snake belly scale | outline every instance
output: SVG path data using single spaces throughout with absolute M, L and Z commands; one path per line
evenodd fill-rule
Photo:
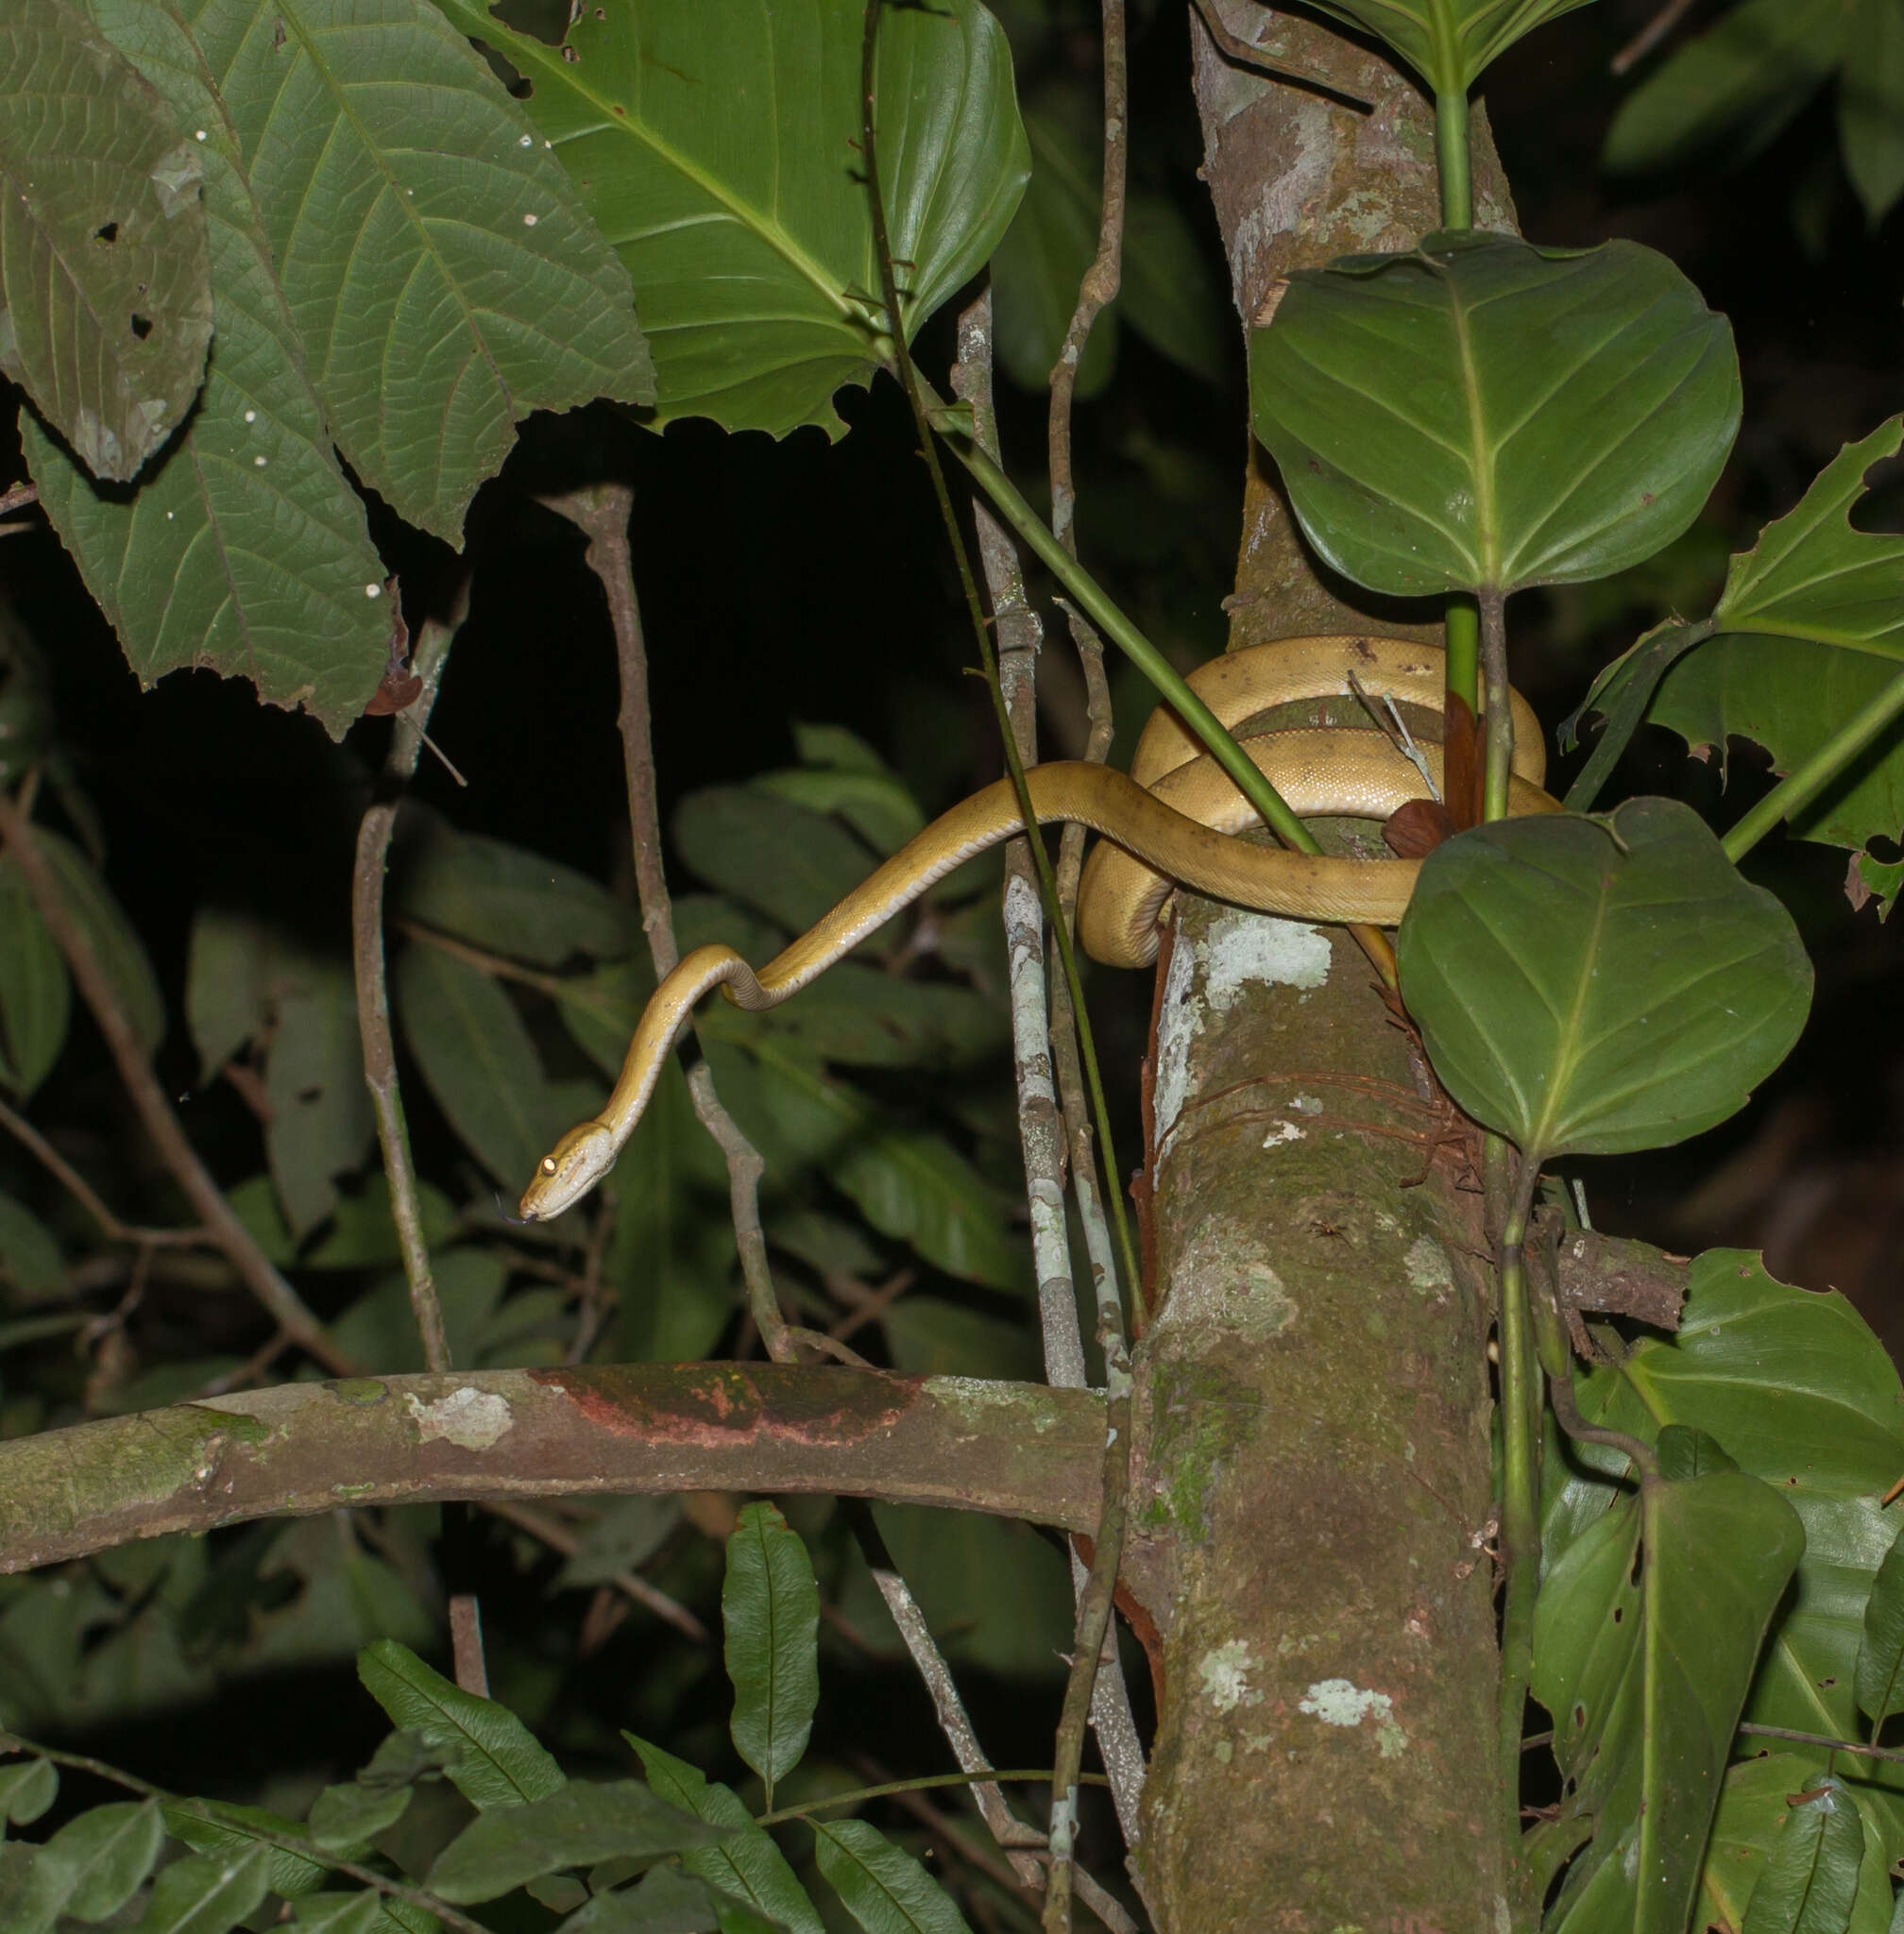
M 1103 836 L 1085 865 L 1079 902 L 1079 934 L 1089 955 L 1106 964 L 1138 967 L 1156 958 L 1159 918 L 1176 886 L 1257 910 L 1312 922 L 1395 926 L 1405 909 L 1420 861 L 1318 857 L 1250 843 L 1235 836 L 1261 823 L 1256 812 L 1171 712 L 1160 708 L 1144 729 L 1129 776 L 1103 766 L 1065 760 L 1034 767 L 1026 775 L 1038 822 L 1080 823 Z M 825 916 L 757 972 L 727 946 L 703 946 L 688 953 L 656 989 L 640 1018 L 609 1099 L 597 1116 L 569 1130 L 539 1164 L 519 1204 L 524 1219 L 546 1220 L 575 1203 L 606 1174 L 640 1118 L 670 1053 L 701 998 L 715 988 L 745 1010 L 765 1010 L 789 998 L 967 858 L 1024 831 L 1014 789 L 1003 779 L 955 806 L 893 854 Z M 1280 704 L 1351 693 L 1354 688 L 1440 710 L 1445 669 L 1440 649 L 1390 637 L 1338 636 L 1282 640 L 1228 654 L 1201 667 L 1187 681 L 1227 728 Z M 1420 772 L 1380 731 L 1334 726 L 1263 733 L 1243 747 L 1298 815 L 1383 819 L 1425 790 Z M 1509 808 L 1517 815 L 1561 809 L 1541 789 L 1545 751 L 1532 709 L 1515 693 L 1515 771 Z M 1439 788 L 1439 746 L 1420 747 Z

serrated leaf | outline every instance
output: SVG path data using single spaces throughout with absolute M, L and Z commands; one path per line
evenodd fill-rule
M 279 950 L 270 995 L 275 1027 L 265 1066 L 265 1092 L 271 1111 L 265 1131 L 266 1153 L 274 1184 L 294 1235 L 299 1239 L 335 1211 L 339 1198 L 334 1178 L 360 1165 L 375 1136 L 375 1122 L 366 1079 L 354 976 L 348 962 L 307 956 L 293 958 Z
M 1874 229 L 1904 194 L 1904 11 L 1892 0 L 1856 0 L 1845 28 L 1844 45 L 1855 54 L 1840 71 L 1837 104 L 1841 144 L 1848 173 Z
M 781 435 L 806 422 L 841 433 L 831 397 L 844 383 L 864 384 L 891 355 L 877 323 L 879 279 L 863 181 L 850 161 L 860 135 L 858 83 L 864 9 L 858 0 L 832 0 L 764 15 L 750 0 L 703 0 L 695 6 L 584 8 L 560 49 L 506 27 L 475 0 L 442 0 L 452 19 L 512 61 L 532 84 L 527 110 L 580 183 L 593 215 L 631 275 L 657 368 L 659 423 L 690 415 Z M 1003 34 L 977 0 L 949 0 L 930 8 L 891 8 L 881 20 L 876 89 L 880 174 L 907 334 L 980 267 L 1011 220 L 1028 166 Z
M 805 1752 L 819 1697 L 817 1638 L 820 1595 L 804 1542 L 771 1504 L 756 1502 L 743 1508 L 727 1544 L 722 1600 L 725 1665 L 736 1694 L 730 1727 L 737 1752 L 763 1779 L 770 1809 L 776 1784 L 794 1770 Z
M 706 1846 L 721 1837 L 721 1830 L 666 1803 L 644 1782 L 626 1780 L 609 1783 L 572 1781 L 546 1797 L 523 1806 L 483 1812 L 450 1843 L 431 1867 L 427 1885 L 443 1899 L 457 1905 L 493 1899 L 535 1876 L 613 1858 L 655 1857 Z
M 0 857 L 0 1080 L 23 1101 L 29 1099 L 54 1065 L 64 1043 L 70 1016 L 71 990 L 67 967 L 26 887 L 11 855 Z
M 600 1098 L 591 1084 L 548 1082 L 526 1028 L 508 997 L 489 975 L 438 947 L 417 940 L 406 947 L 398 963 L 394 988 L 404 1031 L 433 1094 L 465 1145 L 498 1182 L 519 1190 L 561 1131 L 592 1112 Z
M 151 7 L 141 0 L 86 0 L 95 23 L 161 91 L 203 168 L 216 345 L 196 406 L 183 431 L 130 494 L 99 491 L 55 444 L 26 425 L 26 454 L 48 515 L 115 628 L 134 671 L 146 685 L 180 666 L 205 666 L 251 679 L 266 703 L 305 706 L 337 737 L 373 693 L 386 659 L 392 614 L 381 594 L 384 569 L 369 538 L 363 504 L 337 463 L 298 332 L 273 268 L 271 246 L 234 130 L 184 10 Z
M 1443 843 L 1426 861 L 1397 942 L 1402 987 L 1437 1072 L 1463 1108 L 1539 1161 L 1560 1152 L 1606 1153 L 1670 1145 L 1728 1117 L 1784 1058 L 1804 1026 L 1813 976 L 1794 922 L 1772 893 L 1742 881 L 1709 830 L 1684 804 L 1642 798 L 1600 820 L 1556 815 L 1497 822 Z
M 917 1860 L 895 1846 L 867 1822 L 814 1820 L 818 1868 L 866 1934 L 971 1934 L 967 1924 L 946 1893 Z
M 14 1292 L 14 1300 L 45 1301 L 64 1297 L 67 1287 L 63 1260 L 58 1242 L 44 1225 L 15 1198 L 0 1193 L 0 1271 Z
M 42 1858 L 62 1867 L 71 1879 L 62 1906 L 65 1912 L 85 1921 L 102 1921 L 116 1913 L 144 1881 L 164 1844 L 164 1824 L 158 1801 L 109 1803 L 89 1810 L 65 1824 L 46 1842 Z
M 1844 1934 L 1857 1898 L 1864 1847 L 1862 1824 L 1841 1780 L 1828 1775 L 1789 1807 L 1786 1822 L 1770 1847 L 1764 1871 L 1753 1892 L 1742 1934 Z
M 157 1878 L 144 1911 L 132 1925 L 128 1934 L 226 1934 L 261 1904 L 269 1888 L 269 1850 L 259 1845 L 230 1853 L 190 1855 L 167 1866 Z
M 0 1821 L 28 1825 L 40 1818 L 51 1807 L 59 1790 L 59 1772 L 53 1761 L 35 1756 L 0 1765 Z
M 721 1843 L 683 1854 L 683 1868 L 796 1934 L 824 1934 L 823 1922 L 773 1838 L 756 1824 L 738 1797 L 722 1784 L 708 1781 L 696 1768 L 625 1731 L 622 1736 L 638 1755 L 651 1786 L 671 1804 L 727 1832 Z
M 1676 47 L 1630 94 L 1614 118 L 1602 150 L 1602 165 L 1616 173 L 1643 174 L 1715 149 L 1728 161 L 1741 161 L 1769 144 L 1838 63 L 1850 0 L 1742 0 L 1722 13 L 1706 31 Z
M 508 1707 L 463 1691 L 394 1640 L 378 1640 L 358 1654 L 358 1672 L 365 1686 L 399 1729 L 418 1733 L 434 1746 L 449 1748 L 444 1770 L 465 1798 L 481 1810 L 521 1806 L 550 1796 L 564 1785 L 564 1776 L 554 1760 Z
M 20 383 L 93 474 L 118 482 L 129 480 L 182 419 L 199 387 L 212 322 L 199 157 L 157 93 L 76 8 L 59 0 L 14 0 L 0 29 L 0 370 Z
M 1584 251 L 1538 248 L 1504 234 L 1433 234 L 1405 254 L 1356 257 L 1292 276 L 1270 325 L 1250 336 L 1252 424 L 1273 454 L 1304 531 L 1326 563 L 1366 586 L 1401 595 L 1584 581 L 1640 563 L 1692 524 L 1729 451 L 1741 414 L 1740 380 L 1729 328 L 1667 258 L 1624 240 Z
M 1639 1496 L 1615 1505 L 1556 1561 L 1543 1584 L 1536 1613 L 1534 1690 L 1555 1718 L 1554 1752 L 1573 1790 L 1562 1803 L 1562 1817 L 1590 1817 L 1595 1840 L 1572 1869 L 1552 1920 L 1557 1930 L 1629 1924 L 1635 1934 L 1684 1934 L 1737 1722 L 1769 1620 L 1805 1545 L 1798 1518 L 1776 1490 L 1742 1473 L 1720 1471 L 1683 1483 L 1647 1478 Z
M 1320 9 L 1387 42 L 1438 92 L 1464 92 L 1498 54 L 1540 25 L 1585 4 L 1588 0 L 1316 0 Z
M 92 864 L 74 843 L 43 827 L 34 827 L 34 844 L 55 876 L 64 905 L 110 981 L 138 1044 L 148 1053 L 157 1047 L 166 1032 L 165 1008 L 158 981 L 138 933 Z

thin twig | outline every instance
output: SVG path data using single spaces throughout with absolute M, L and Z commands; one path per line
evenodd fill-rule
M 219 1247 L 215 1239 L 205 1229 L 156 1229 L 124 1223 L 103 1201 L 85 1179 L 26 1119 L 0 1101 L 0 1126 L 26 1146 L 86 1210 L 107 1240 L 136 1245 L 142 1248 L 177 1247 Z
M 145 1130 L 201 1220 L 206 1232 L 275 1321 L 305 1350 L 339 1377 L 353 1375 L 358 1366 L 332 1343 L 314 1315 L 271 1262 L 228 1203 L 181 1127 L 126 1014 L 115 988 L 71 912 L 32 836 L 28 821 L 4 788 L 0 788 L 0 843 L 14 855 L 38 911 L 61 952 L 114 1061 L 122 1082 Z
M 1693 0 L 1667 0 L 1658 11 L 1612 59 L 1610 69 L 1615 76 L 1623 75 L 1645 57 L 1669 33 L 1692 7 Z
M 622 689 L 619 723 L 622 738 L 638 899 L 657 980 L 665 977 L 680 960 L 663 862 L 645 647 L 627 537 L 634 496 L 630 486 L 614 483 L 542 500 L 576 525 L 586 538 L 586 560 L 605 591 L 616 644 Z M 730 1212 L 750 1311 L 770 1357 L 776 1362 L 798 1362 L 798 1349 L 778 1306 L 759 1213 L 758 1189 L 765 1168 L 761 1158 L 720 1101 L 706 1058 L 698 1060 L 687 1077 L 695 1114 L 722 1154 L 729 1179 Z
M 1819 1734 L 1757 1723 L 1742 1722 L 1736 1729 L 1739 1733 L 1778 1739 L 1881 1760 L 1904 1763 L 1904 1750 L 1890 1749 Z
M 712 1635 L 691 1611 L 632 1570 L 622 1569 L 606 1581 L 631 1601 L 640 1604 L 697 1644 L 710 1644 Z M 572 1556 L 581 1547 L 584 1539 L 549 1514 L 512 1501 L 489 1500 L 484 1505 L 492 1515 L 514 1524 L 564 1556 Z

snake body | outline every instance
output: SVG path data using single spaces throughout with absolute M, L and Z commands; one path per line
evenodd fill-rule
M 1080 823 L 1104 835 L 1083 871 L 1078 933 L 1091 957 L 1111 965 L 1144 966 L 1156 958 L 1159 916 L 1175 885 L 1251 908 L 1306 921 L 1395 926 L 1405 909 L 1420 861 L 1313 857 L 1236 838 L 1261 821 L 1231 780 L 1170 712 L 1159 709 L 1141 735 L 1130 776 L 1099 765 L 1066 760 L 1035 767 L 1027 773 L 1036 821 Z M 941 816 L 890 857 L 810 929 L 756 972 L 731 948 L 715 944 L 691 950 L 661 982 L 642 1013 L 610 1097 L 598 1116 L 570 1129 L 542 1161 L 519 1205 L 524 1219 L 547 1219 L 575 1203 L 607 1172 L 645 1110 L 669 1054 L 700 999 L 717 986 L 742 1009 L 763 1011 L 789 998 L 967 858 L 1025 830 L 1010 780 L 989 786 Z M 1439 710 L 1445 671 L 1440 649 L 1392 638 L 1341 636 L 1279 641 L 1229 654 L 1200 668 L 1187 682 L 1227 728 L 1281 704 L 1351 693 L 1352 674 L 1365 691 Z M 1263 733 L 1243 747 L 1298 815 L 1383 819 L 1425 789 L 1419 771 L 1381 732 L 1334 726 Z M 1538 721 L 1516 693 L 1514 813 L 1560 810 L 1540 788 L 1545 760 Z M 1439 746 L 1420 747 L 1438 786 Z

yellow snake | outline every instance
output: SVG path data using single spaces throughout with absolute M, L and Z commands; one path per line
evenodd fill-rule
M 1159 918 L 1175 885 L 1244 907 L 1312 922 L 1395 926 L 1405 909 L 1420 861 L 1308 856 L 1235 838 L 1261 819 L 1171 712 L 1159 708 L 1144 729 L 1130 774 L 1075 760 L 1040 765 L 1027 774 L 1037 821 L 1079 823 L 1103 835 L 1082 873 L 1078 933 L 1092 958 L 1111 965 L 1144 966 L 1156 958 Z M 524 1220 L 547 1219 L 574 1204 L 606 1173 L 640 1118 L 666 1060 L 701 997 L 716 986 L 744 1010 L 765 1010 L 789 998 L 964 860 L 1024 830 L 1012 782 L 1003 780 L 955 806 L 902 847 L 809 930 L 757 972 L 723 944 L 693 949 L 658 986 L 640 1018 L 611 1096 L 598 1116 L 569 1130 L 542 1161 L 519 1205 Z M 1439 648 L 1378 636 L 1338 636 L 1282 640 L 1222 656 L 1194 671 L 1187 682 L 1227 728 L 1284 703 L 1350 693 L 1352 674 L 1366 693 L 1440 710 L 1446 667 Z M 1383 819 L 1424 790 L 1420 772 L 1380 731 L 1334 726 L 1262 733 L 1243 747 L 1298 815 Z M 1538 721 L 1515 693 L 1514 814 L 1560 810 L 1540 787 L 1546 762 Z M 1439 745 L 1420 747 L 1439 785 Z

